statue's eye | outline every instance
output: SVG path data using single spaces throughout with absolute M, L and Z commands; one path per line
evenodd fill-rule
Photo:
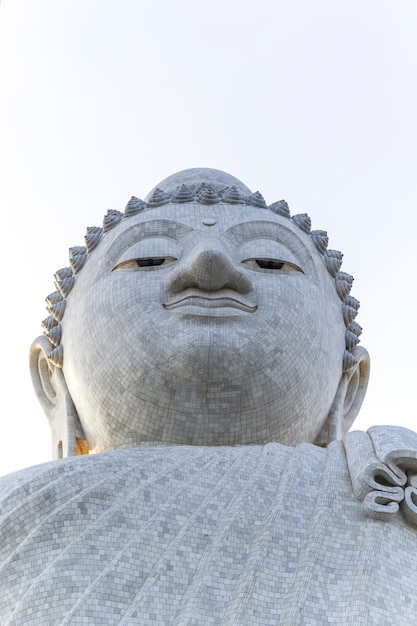
M 177 260 L 175 257 L 166 256 L 168 257 L 147 257 L 137 258 L 129 260 L 124 261 L 120 263 L 115 266 L 114 270 L 127 270 L 150 269 L 155 268 L 167 265 Z
M 292 263 L 278 259 L 270 258 L 255 258 L 243 260 L 243 263 L 247 265 L 253 269 L 261 269 L 265 270 L 280 271 L 284 273 L 292 273 L 297 272 L 304 273 L 302 269 L 298 266 Z
M 256 259 L 255 261 L 258 266 L 264 269 L 280 270 L 284 267 L 285 263 L 283 261 L 279 261 L 272 259 Z
M 167 259 L 164 257 L 156 257 L 154 258 L 149 258 L 135 259 L 136 262 L 139 267 L 148 267 L 159 266 L 165 264 L 166 264 Z

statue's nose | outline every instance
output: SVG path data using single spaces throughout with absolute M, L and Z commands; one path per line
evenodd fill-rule
M 170 273 L 167 286 L 171 292 L 178 293 L 187 288 L 197 288 L 206 291 L 214 291 L 222 289 L 232 289 L 240 293 L 248 293 L 252 288 L 251 281 L 220 242 L 214 241 L 201 243 L 192 250 Z

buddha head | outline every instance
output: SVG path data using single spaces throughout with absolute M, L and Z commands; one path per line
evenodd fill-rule
M 327 233 L 311 230 L 310 218 L 305 214 L 291 216 L 285 200 L 268 206 L 259 192 L 253 193 L 236 178 L 213 169 L 195 169 L 182 171 L 162 181 L 143 201 L 132 197 L 123 213 L 109 210 L 101 227 L 88 228 L 84 245 L 70 248 L 70 266 L 55 273 L 57 290 L 46 297 L 50 315 L 43 322 L 45 332 L 32 343 L 30 361 L 34 389 L 51 423 L 54 457 L 142 444 L 222 445 L 257 444 L 274 441 L 289 445 L 308 442 L 324 445 L 343 436 L 358 414 L 366 389 L 369 373 L 369 356 L 358 344 L 361 327 L 354 321 L 359 304 L 350 294 L 352 277 L 341 270 L 342 253 L 327 249 Z

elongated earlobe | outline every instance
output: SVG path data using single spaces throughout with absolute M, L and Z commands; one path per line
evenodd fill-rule
M 49 357 L 55 346 L 44 336 L 39 336 L 33 343 L 30 349 L 30 368 L 32 381 L 36 395 L 48 419 L 51 428 L 52 438 L 52 454 L 54 459 L 88 453 L 88 446 L 74 405 L 68 390 L 62 369 L 53 364 Z
M 368 385 L 370 370 L 370 360 L 369 355 L 365 348 L 361 347 L 356 347 L 352 353 L 357 362 L 355 366 L 343 373 L 331 408 L 327 419 L 319 435 L 314 443 L 321 446 L 325 446 L 332 441 L 339 440 L 346 434 L 352 425 L 358 414 L 364 399 Z

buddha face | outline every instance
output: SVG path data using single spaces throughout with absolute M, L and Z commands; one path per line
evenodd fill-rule
M 196 203 L 172 204 L 139 213 L 122 221 L 104 237 L 83 268 L 69 297 L 63 323 L 64 377 L 90 447 L 94 451 L 146 441 L 201 445 L 228 445 L 277 441 L 290 445 L 315 439 L 329 412 L 341 378 L 345 327 L 335 286 L 309 236 L 290 221 L 269 211 L 246 205 L 219 204 L 207 206 Z

